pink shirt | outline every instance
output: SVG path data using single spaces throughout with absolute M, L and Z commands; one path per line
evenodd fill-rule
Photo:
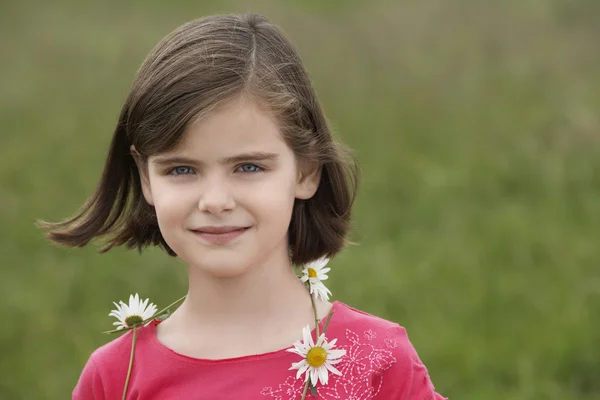
M 154 399 L 269 400 L 300 400 L 304 384 L 304 374 L 296 380 L 296 370 L 289 370 L 293 362 L 301 361 L 299 355 L 281 350 L 263 354 L 218 360 L 197 359 L 178 354 L 160 343 L 155 335 L 158 321 L 138 330 L 133 368 L 129 384 L 127 399 L 149 400 Z M 346 349 L 346 354 L 337 366 L 342 376 L 329 374 L 329 383 L 325 386 L 317 385 L 318 398 L 324 400 L 345 399 L 443 400 L 442 396 L 436 393 L 425 368 L 408 338 L 405 329 L 396 324 L 354 309 L 340 302 L 333 302 L 334 313 L 327 331 L 327 339 L 338 338 L 335 348 Z M 131 352 L 131 331 L 127 333 L 96 350 L 89 359 L 73 392 L 73 400 L 121 400 Z M 308 392 L 307 399 L 313 398 Z

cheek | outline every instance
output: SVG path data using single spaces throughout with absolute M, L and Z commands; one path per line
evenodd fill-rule
M 156 211 L 158 222 L 161 227 L 170 227 L 176 225 L 180 225 L 190 207 L 190 203 L 193 201 L 189 193 L 180 189 L 171 187 L 167 188 L 156 185 L 153 191 L 154 206 Z
M 250 200 L 255 212 L 260 213 L 264 219 L 271 220 L 281 220 L 290 217 L 293 207 L 295 199 L 295 187 L 294 182 L 289 173 L 285 174 L 281 174 L 266 181 L 255 187 L 251 190 L 246 191 L 244 197 Z

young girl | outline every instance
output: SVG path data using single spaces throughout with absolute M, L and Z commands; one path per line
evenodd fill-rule
M 330 293 L 321 281 L 327 278 L 324 264 L 344 247 L 355 192 L 357 172 L 355 163 L 341 144 L 334 142 L 327 122 L 306 71 L 293 46 L 278 28 L 259 15 L 223 15 L 201 18 L 181 26 L 158 44 L 139 70 L 121 112 L 102 176 L 93 195 L 75 216 L 61 223 L 44 224 L 52 241 L 65 246 L 83 246 L 99 236 L 108 242 L 102 252 L 119 245 L 140 249 L 153 244 L 188 263 L 189 290 L 181 306 L 166 319 L 139 322 L 148 316 L 137 297 L 111 314 L 120 317 L 125 328 L 135 324 L 123 320 L 127 312 L 142 306 L 135 328 L 93 352 L 73 393 L 73 399 L 302 399 L 384 399 L 431 400 L 444 398 L 436 392 L 403 327 L 328 299 Z M 303 279 L 297 278 L 293 266 L 305 266 Z

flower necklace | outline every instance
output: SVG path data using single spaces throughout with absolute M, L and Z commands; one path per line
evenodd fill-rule
M 328 278 L 329 268 L 324 268 L 330 260 L 326 258 L 322 258 L 304 266 L 300 279 L 308 288 L 311 300 L 315 321 L 315 340 L 313 340 L 309 324 L 302 329 L 302 339 L 295 342 L 287 351 L 298 355 L 303 358 L 298 362 L 293 363 L 289 370 L 297 370 L 296 380 L 304 373 L 305 384 L 301 399 L 305 400 L 309 388 L 313 397 L 317 398 L 316 384 L 327 385 L 330 372 L 336 375 L 341 375 L 340 371 L 333 366 L 341 362 L 342 357 L 346 354 L 346 350 L 334 349 L 337 339 L 329 341 L 325 336 L 333 311 L 328 314 L 322 333 L 319 333 L 319 322 L 316 308 L 315 297 L 328 302 L 331 292 L 322 282 Z M 117 328 L 103 333 L 117 333 L 132 330 L 132 344 L 128 370 L 125 382 L 122 399 L 125 400 L 133 363 L 138 328 L 150 324 L 154 319 L 165 320 L 170 314 L 171 308 L 183 301 L 187 297 L 184 296 L 163 309 L 157 312 L 157 307 L 147 299 L 141 300 L 136 292 L 135 296 L 130 294 L 128 305 L 121 300 L 118 304 L 113 302 L 117 309 L 110 312 L 109 316 L 115 317 L 119 321 L 112 323 Z

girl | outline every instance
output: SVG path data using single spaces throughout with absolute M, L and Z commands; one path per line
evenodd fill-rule
M 441 399 L 402 327 L 337 302 L 329 303 L 324 264 L 344 247 L 357 180 L 357 167 L 343 145 L 334 142 L 327 122 L 306 71 L 293 46 L 278 28 L 259 15 L 222 15 L 203 18 L 185 24 L 162 40 L 143 63 L 122 109 L 101 179 L 94 193 L 74 217 L 56 224 L 43 223 L 51 240 L 65 246 L 82 246 L 99 236 L 108 242 L 101 252 L 120 245 L 141 250 L 148 245 L 157 245 L 188 263 L 189 290 L 181 306 L 165 320 L 141 321 L 156 311 L 152 304 L 149 314 L 136 296 L 112 313 L 133 330 L 96 350 L 90 357 L 73 392 L 73 399 L 303 399 L 395 399 L 428 400 Z M 295 275 L 292 265 L 306 265 L 302 281 Z

